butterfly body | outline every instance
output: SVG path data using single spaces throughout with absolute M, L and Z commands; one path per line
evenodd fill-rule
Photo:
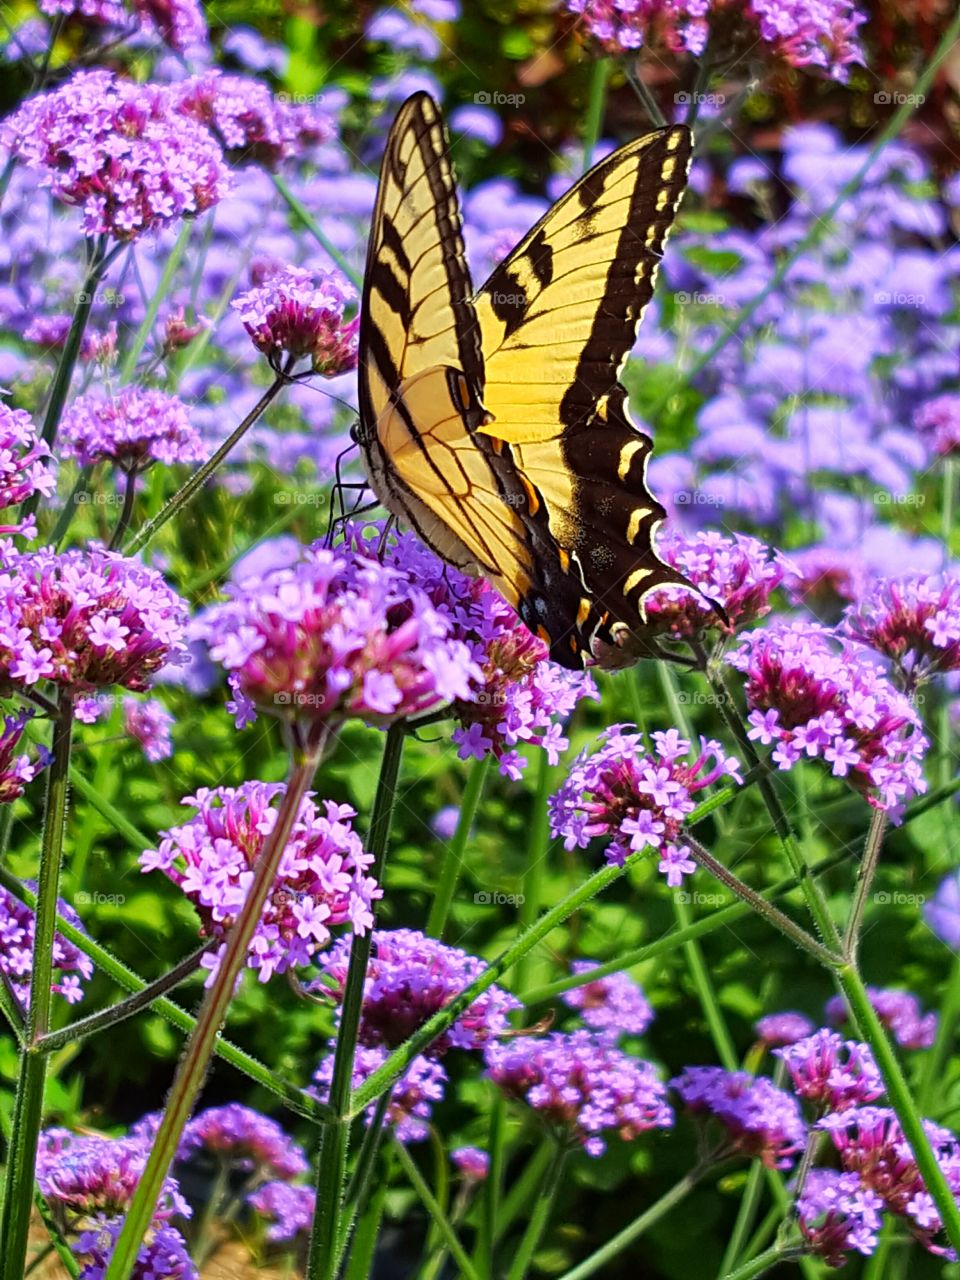
M 683 580 L 655 554 L 655 533 L 665 511 L 647 489 L 645 475 L 652 441 L 630 420 L 619 376 L 653 286 L 664 239 L 685 184 L 691 137 L 683 126 L 660 130 L 622 148 L 595 167 L 548 211 L 475 295 L 466 265 L 457 196 L 440 111 L 426 93 L 405 102 L 387 140 L 369 249 L 360 327 L 360 425 L 358 436 L 371 484 L 386 508 L 410 524 L 438 554 L 462 570 L 487 577 L 564 666 L 580 667 L 604 646 L 623 646 L 642 629 L 644 595 L 659 584 Z

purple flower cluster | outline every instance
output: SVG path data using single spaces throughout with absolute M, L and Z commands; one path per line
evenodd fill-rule
M 933 676 L 960 669 L 960 577 L 916 575 L 892 580 L 879 580 L 846 612 L 843 629 L 847 636 L 892 660 L 910 686 Z
M 23 710 L 15 714 L 3 717 L 3 730 L 0 734 L 0 804 L 10 803 L 22 795 L 25 786 L 35 778 L 38 772 L 48 764 L 50 757 L 46 748 L 38 745 L 35 756 L 25 751 L 17 754 L 17 749 L 22 738 L 25 725 L 32 717 L 30 710 Z
M 110 1215 L 126 1212 L 150 1155 L 150 1142 L 141 1137 L 110 1138 L 95 1134 L 80 1135 L 64 1128 L 51 1128 L 41 1134 L 38 1149 L 36 1169 L 37 1184 L 46 1199 L 77 1215 L 85 1216 L 98 1212 Z M 191 1210 L 174 1178 L 167 1176 L 154 1213 L 155 1222 L 164 1222 L 175 1216 L 191 1217 Z
M 880 1074 L 869 1046 L 852 1040 L 845 1041 L 837 1033 L 822 1028 L 809 1036 L 773 1051 L 787 1066 L 796 1095 L 827 1111 L 839 1112 L 860 1104 L 875 1101 L 883 1095 L 884 1088 Z
M 271 1223 L 267 1230 L 267 1240 L 280 1243 L 293 1240 L 301 1233 L 309 1231 L 313 1220 L 315 1205 L 315 1192 L 310 1186 L 293 1184 L 283 1181 L 270 1181 L 259 1187 L 247 1197 L 246 1204 Z
M 910 1147 L 892 1110 L 868 1105 L 823 1117 L 818 1126 L 827 1132 L 837 1152 L 843 1171 L 858 1175 L 862 1187 L 878 1196 L 888 1210 L 901 1217 L 924 1246 L 934 1252 L 952 1254 L 934 1242 L 942 1225 L 939 1214 L 919 1172 Z M 927 1136 L 954 1196 L 960 1195 L 960 1144 L 951 1132 L 928 1121 L 923 1121 Z
M 754 1027 L 759 1040 L 768 1047 L 790 1045 L 811 1035 L 814 1030 L 813 1024 L 805 1015 L 792 1011 L 785 1011 L 765 1016 L 758 1020 Z
M 799 1228 L 812 1253 L 825 1259 L 830 1267 L 844 1266 L 846 1252 L 855 1251 L 867 1256 L 874 1251 L 882 1222 L 880 1214 L 884 1202 L 875 1192 L 862 1186 L 858 1174 L 826 1169 L 814 1168 L 809 1171 L 801 1195 L 797 1198 L 796 1211 Z
M 293 104 L 276 99 L 264 83 L 242 76 L 225 74 L 216 69 L 186 81 L 179 87 L 179 109 L 209 128 L 221 142 L 226 152 L 236 159 L 254 161 L 274 170 L 283 161 L 302 153 L 305 146 L 324 142 L 332 136 L 333 126 L 329 117 L 306 104 Z
M 474 1147 L 467 1146 L 453 1149 L 450 1154 L 451 1160 L 465 1181 L 472 1184 L 484 1181 L 489 1175 L 490 1156 L 487 1151 Z
M 924 919 L 932 931 L 949 947 L 955 950 L 960 950 L 960 872 L 950 871 L 939 884 L 933 897 L 925 902 L 923 909 Z
M 309 358 L 314 372 L 327 376 L 341 374 L 356 367 L 359 319 L 345 320 L 345 310 L 355 305 L 356 298 L 351 286 L 337 271 L 315 272 L 296 267 L 282 267 L 270 274 L 260 283 L 235 298 L 232 304 L 256 348 L 267 356 L 272 367 L 278 370 L 285 359 Z
M 23 1009 L 29 1008 L 30 978 L 33 967 L 33 948 L 35 932 L 35 913 L 7 890 L 0 886 L 0 969 L 6 976 Z M 79 979 L 89 980 L 93 973 L 93 964 L 85 954 L 59 934 L 55 934 L 52 957 L 55 975 L 51 990 L 73 1004 L 84 998 Z M 81 928 L 81 921 L 72 907 L 58 899 L 57 912 L 77 928 Z
M 580 1144 L 590 1157 L 604 1154 L 607 1133 L 615 1132 L 627 1142 L 652 1128 L 667 1128 L 673 1124 L 673 1113 L 666 1099 L 666 1090 L 650 1063 L 625 1054 L 606 1038 L 581 1030 L 570 1033 L 556 1032 L 544 1037 L 523 1037 L 489 1044 L 485 1053 L 489 1076 L 507 1096 L 524 1101 L 567 1141 Z
M 611 837 L 605 854 L 609 862 L 621 865 L 627 857 L 648 847 L 660 853 L 659 869 L 671 887 L 681 884 L 683 876 L 696 870 L 682 831 L 684 821 L 696 806 L 695 793 L 724 777 L 740 783 L 739 765 L 718 742 L 703 740 L 698 754 L 691 760 L 691 744 L 674 729 L 652 733 L 652 751 L 641 734 L 628 725 L 612 725 L 600 735 L 600 748 L 591 755 L 585 750 L 573 764 L 560 790 L 550 800 L 550 819 L 552 834 L 564 837 L 566 849 L 586 848 L 594 837 Z
M 348 806 L 326 801 L 322 813 L 310 794 L 303 801 L 248 953 L 248 964 L 263 982 L 276 973 L 307 964 L 331 939 L 331 930 L 344 925 L 361 934 L 373 925 L 372 902 L 382 893 L 367 871 L 372 861 L 350 823 L 356 812 Z M 254 874 L 255 864 L 276 821 L 284 785 L 248 781 L 237 788 L 203 788 L 181 802 L 198 808 L 198 813 L 185 823 L 164 832 L 158 849 L 145 851 L 139 859 L 143 871 L 162 870 L 194 904 L 202 920 L 202 936 L 223 940 L 236 918 Z M 215 971 L 219 955 L 203 957 L 205 966 Z
M 213 657 L 229 670 L 243 721 L 256 705 L 291 720 L 321 720 L 334 724 L 355 714 L 376 723 L 421 713 L 454 698 L 469 698 L 481 673 L 465 642 L 454 637 L 451 620 L 436 609 L 411 574 L 347 545 L 334 550 L 305 550 L 296 564 L 244 580 L 231 590 L 232 600 L 207 611 L 202 625 Z
M 759 41 L 766 46 L 766 52 L 795 68 L 815 67 L 834 79 L 845 83 L 851 63 L 863 63 L 863 54 L 857 31 L 867 16 L 854 7 L 852 0 L 824 0 L 816 5 L 795 0 L 711 0 L 619 0 L 566 0 L 567 8 L 582 19 L 587 35 L 607 53 L 615 55 L 631 52 L 650 44 L 668 52 L 702 55 L 716 26 L 725 47 L 711 50 L 715 61 L 731 55 L 745 44 L 752 48 Z
M 582 1020 L 593 1031 L 617 1039 L 624 1035 L 643 1036 L 653 1019 L 654 1013 L 640 986 L 621 971 L 599 977 L 563 993 L 562 998 L 567 1005 L 579 1011 Z M 573 974 L 585 974 L 599 966 L 594 961 L 575 961 L 571 967 Z
M 918 998 L 908 991 L 867 987 L 868 997 L 880 1020 L 903 1049 L 925 1049 L 931 1047 L 935 1039 L 938 1025 L 938 1015 L 934 1010 L 922 1014 Z M 840 1025 L 847 1020 L 847 1010 L 843 997 L 837 996 L 828 1001 L 825 1011 L 829 1021 L 835 1025 Z
M 488 969 L 484 961 L 414 930 L 400 929 L 391 931 L 377 930 L 372 938 L 372 952 L 366 974 L 359 1039 L 365 1046 L 396 1048 Z M 429 1057 L 439 1057 L 451 1048 L 478 1050 L 508 1030 L 508 1013 L 520 1007 L 518 1001 L 495 984 L 480 995 L 441 1036 L 431 1043 L 426 1052 Z M 314 991 L 341 997 L 346 981 L 350 949 L 348 940 L 340 939 L 321 960 L 323 976 L 314 986 Z
M 788 1169 L 805 1146 L 806 1129 L 796 1098 L 773 1085 L 766 1077 L 755 1077 L 746 1072 L 726 1070 L 716 1066 L 690 1066 L 669 1083 L 693 1115 L 715 1120 L 724 1131 L 732 1150 L 751 1157 L 758 1157 L 768 1168 Z
M 49 315 L 35 316 L 23 333 L 23 340 L 43 347 L 46 353 L 63 350 L 73 321 L 72 315 L 64 313 Z M 104 332 L 100 332 L 88 326 L 84 332 L 80 347 L 79 360 L 84 363 L 97 361 L 105 365 L 110 365 L 116 356 L 117 342 L 117 328 L 115 323 L 111 323 Z
M 647 621 L 643 634 L 666 635 L 673 639 L 695 638 L 710 629 L 734 633 L 770 612 L 769 597 L 784 577 L 784 565 L 780 556 L 772 556 L 768 548 L 755 538 L 739 534 L 730 537 L 714 531 L 703 531 L 692 534 L 675 531 L 658 539 L 658 549 L 661 557 L 685 576 L 696 590 L 680 585 L 662 587 L 646 599 Z M 711 606 L 711 601 L 720 605 L 727 614 L 728 626 Z
M 141 744 L 147 761 L 156 762 L 169 758 L 173 751 L 171 733 L 175 719 L 162 703 L 152 698 L 147 699 L 125 698 L 123 702 L 123 722 L 124 732 Z
M 119 554 L 96 547 L 57 553 L 49 548 L 8 557 L 0 563 L 0 677 L 15 686 L 28 688 L 45 679 L 82 693 L 115 683 L 136 691 L 146 689 L 148 677 L 167 664 L 180 664 L 186 656 L 185 632 L 187 616 L 185 603 L 168 587 L 159 573 Z
M 55 491 L 56 481 L 54 465 L 48 448 L 39 438 L 29 415 L 24 410 L 12 409 L 0 401 L 0 511 L 18 505 L 35 494 L 49 497 Z M 33 520 L 23 520 L 13 524 L 0 525 L 0 535 L 14 534 L 29 538 L 37 535 Z
M 186 1243 L 180 1232 L 165 1222 L 152 1228 L 139 1251 L 137 1259 L 130 1274 L 131 1280 L 199 1280 L 200 1273 L 190 1258 Z M 78 1280 L 103 1280 L 117 1240 L 124 1223 L 124 1217 L 97 1216 L 88 1228 L 81 1233 L 71 1249 L 82 1266 Z
M 405 1143 L 425 1141 L 429 1134 L 429 1121 L 434 1104 L 442 1100 L 447 1077 L 444 1067 L 434 1058 L 417 1055 L 396 1082 L 391 1095 L 386 1118 L 398 1140 Z M 357 1045 L 352 1076 L 352 1088 L 357 1090 L 389 1057 L 389 1049 L 383 1045 L 369 1046 Z M 327 1102 L 333 1075 L 335 1042 L 331 1041 L 328 1054 L 322 1059 L 314 1075 L 315 1092 L 321 1101 Z M 364 1113 L 368 1124 L 373 1118 L 376 1107 L 373 1103 Z
M 1 145 L 28 167 L 40 171 L 58 199 L 82 209 L 85 235 L 108 234 L 123 242 L 183 217 L 199 214 L 218 202 L 228 190 L 229 176 L 219 146 L 206 128 L 177 112 L 171 89 L 121 80 L 102 70 L 78 71 L 65 85 L 27 100 L 0 128 Z
M 191 423 L 187 406 L 177 397 L 156 389 L 127 386 L 113 396 L 90 393 L 79 397 L 68 406 L 62 418 L 60 432 L 65 454 L 76 458 L 83 467 L 106 459 L 114 462 L 120 470 L 130 473 L 141 472 L 157 461 L 167 464 L 196 462 L 205 458 L 206 450 L 198 433 Z
M 59 15 L 79 18 L 84 24 L 122 27 L 126 23 L 127 15 L 121 0 L 39 0 L 38 6 L 41 12 L 51 17 Z
M 156 34 L 173 50 L 180 53 L 206 46 L 209 40 L 206 23 L 199 0 L 128 0 L 140 21 L 142 31 L 147 34 Z
M 844 778 L 867 798 L 871 805 L 897 813 L 905 801 L 926 789 L 921 763 L 927 744 L 917 711 L 906 696 L 895 688 L 880 667 L 849 646 L 842 649 L 828 631 L 812 623 L 779 624 L 746 635 L 726 660 L 745 675 L 751 738 L 765 745 L 774 744 L 773 758 L 780 769 L 789 769 L 802 758 L 823 758 L 837 777 Z
M 913 418 L 913 424 L 917 431 L 929 440 L 934 452 L 941 457 L 954 455 L 960 452 L 960 395 L 953 393 L 947 393 L 927 401 L 918 407 Z
M 309 1171 L 304 1152 L 275 1120 L 236 1102 L 204 1110 L 190 1120 L 183 1131 L 177 1157 L 182 1161 L 202 1150 L 238 1170 L 255 1174 L 258 1182 L 273 1178 L 292 1179 Z

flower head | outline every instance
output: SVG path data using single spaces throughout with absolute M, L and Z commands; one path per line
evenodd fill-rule
M 785 1063 L 798 1096 L 831 1111 L 842 1111 L 850 1107 L 879 1099 L 885 1090 L 869 1045 L 850 1040 L 844 1041 L 836 1032 L 823 1029 L 790 1045 L 776 1049 L 774 1053 Z
M 283 1242 L 295 1239 L 298 1234 L 308 1232 L 313 1222 L 315 1207 L 315 1193 L 312 1187 L 277 1180 L 264 1183 L 248 1196 L 246 1203 L 259 1214 L 272 1222 L 267 1231 L 267 1239 L 276 1242 Z
M 825 629 L 815 624 L 798 623 L 765 628 L 746 635 L 726 661 L 745 674 L 751 739 L 774 744 L 773 758 L 780 769 L 790 769 L 800 758 L 823 758 L 835 776 L 846 778 L 875 807 L 897 813 L 903 802 L 926 788 L 920 763 L 927 745 L 917 711 L 904 694 L 895 689 L 881 668 L 850 647 L 841 649 Z
M 246 1173 L 254 1172 L 258 1179 L 281 1178 L 291 1179 L 308 1171 L 308 1163 L 304 1153 L 276 1121 L 250 1108 L 236 1102 L 221 1106 L 208 1108 L 189 1121 L 184 1130 L 178 1150 L 178 1159 L 185 1159 L 202 1150 Z
M 585 750 L 573 764 L 561 789 L 550 799 L 550 818 L 552 833 L 564 836 L 566 848 L 585 848 L 594 837 L 611 837 L 606 853 L 608 861 L 620 865 L 631 854 L 649 847 L 660 853 L 659 867 L 672 887 L 682 883 L 682 877 L 696 869 L 681 829 L 687 816 L 696 808 L 695 793 L 724 776 L 740 783 L 738 761 L 726 755 L 720 742 L 702 740 L 699 753 L 691 760 L 690 743 L 673 730 L 652 733 L 653 749 L 648 748 L 643 735 L 628 725 L 612 725 L 600 735 L 601 747 L 591 755 Z
M 163 666 L 182 662 L 186 655 L 187 607 L 156 571 L 116 553 L 97 547 L 58 553 L 49 547 L 0 560 L 0 680 L 26 688 L 47 679 L 81 694 L 112 684 L 139 691 L 147 687 L 148 678 Z
M 63 314 L 35 316 L 23 333 L 24 340 L 42 346 L 47 352 L 64 350 L 73 321 L 73 315 Z M 112 322 L 105 331 L 97 332 L 89 326 L 85 329 L 81 343 L 79 357 L 81 362 L 98 362 L 109 365 L 115 359 L 117 346 L 117 326 Z M 119 304 L 122 300 L 122 294 L 117 293 L 114 300 Z
M 556 1032 L 544 1037 L 521 1037 L 505 1042 L 491 1042 L 486 1051 L 488 1074 L 507 1096 L 524 1101 L 570 1141 L 580 1144 L 589 1156 L 600 1156 L 606 1148 L 606 1133 L 614 1132 L 627 1141 L 652 1128 L 671 1127 L 674 1118 L 666 1099 L 666 1091 L 651 1064 L 623 1053 L 607 1039 L 582 1030 L 567 1034 Z
M 141 1247 L 130 1275 L 132 1280 L 199 1280 L 199 1272 L 190 1257 L 185 1240 L 179 1231 L 166 1223 L 153 1226 Z M 71 1247 L 76 1257 L 83 1266 L 78 1280 L 103 1280 L 125 1218 L 98 1215 L 87 1229 L 82 1232 Z
M 40 1134 L 36 1168 L 37 1183 L 46 1199 L 75 1214 L 85 1216 L 98 1212 L 110 1215 L 126 1212 L 144 1170 L 150 1151 L 150 1143 L 138 1137 L 111 1138 L 94 1134 L 79 1135 L 65 1128 L 51 1128 Z M 191 1211 L 174 1178 L 167 1177 L 154 1214 L 154 1221 L 163 1222 L 175 1216 L 191 1217 Z
M 85 235 L 107 234 L 125 242 L 186 216 L 198 215 L 218 202 L 228 190 L 229 176 L 219 147 L 207 128 L 177 112 L 173 89 L 121 80 L 104 70 L 78 71 L 66 84 L 27 100 L 1 127 L 0 142 L 27 167 L 41 172 L 56 198 L 81 208 Z
M 49 497 L 55 490 L 56 483 L 55 466 L 48 448 L 39 437 L 29 416 L 24 410 L 12 409 L 0 401 L 0 511 L 18 505 L 37 493 Z M 36 533 L 35 524 L 30 519 L 0 526 L 0 534 L 15 534 L 32 538 Z
M 248 966 L 257 969 L 260 981 L 306 963 L 329 943 L 332 930 L 345 924 L 361 934 L 372 925 L 372 903 L 381 893 L 368 871 L 372 861 L 350 823 L 356 812 L 348 806 L 325 801 L 322 812 L 309 793 L 302 803 L 248 953 Z M 223 940 L 242 906 L 257 861 L 275 823 L 284 785 L 248 781 L 237 788 L 202 788 L 182 801 L 199 809 L 195 817 L 163 833 L 158 850 L 147 850 L 139 859 L 143 871 L 162 870 L 194 904 L 201 918 L 203 936 Z M 205 966 L 215 970 L 219 958 L 204 957 Z
M 843 629 L 847 636 L 891 659 L 906 678 L 915 683 L 935 675 L 960 669 L 960 578 L 918 575 L 908 578 L 880 580 L 846 612 Z
M 361 1044 L 395 1048 L 485 972 L 487 965 L 475 957 L 414 930 L 375 931 L 371 957 L 367 967 L 359 1037 Z M 495 984 L 482 993 L 425 1052 L 432 1057 L 440 1056 L 452 1047 L 475 1051 L 508 1029 L 507 1015 L 520 1003 Z M 350 950 L 346 940 L 339 940 L 322 960 L 323 978 L 314 986 L 317 992 L 330 992 L 340 999 L 346 982 Z
M 206 449 L 190 420 L 187 406 L 177 397 L 155 389 L 127 386 L 111 397 L 90 393 L 79 397 L 69 405 L 63 416 L 60 432 L 66 455 L 76 458 L 83 467 L 106 459 L 114 462 L 120 470 L 131 473 L 144 471 L 156 461 L 171 464 L 195 462 L 205 458 Z
M 220 140 L 232 159 L 254 161 L 272 169 L 310 145 L 325 141 L 334 135 L 330 118 L 308 105 L 285 102 L 276 99 L 265 84 L 245 76 L 226 74 L 216 69 L 212 69 L 179 85 L 180 110 L 210 128 Z
M 485 1180 L 489 1173 L 490 1156 L 487 1151 L 474 1147 L 459 1147 L 451 1151 L 451 1160 L 466 1182 L 474 1184 Z
M 692 1114 L 714 1119 L 723 1127 L 734 1151 L 760 1158 L 767 1167 L 788 1169 L 805 1144 L 806 1130 L 796 1099 L 776 1087 L 764 1077 L 755 1077 L 746 1072 L 730 1071 L 714 1066 L 690 1066 L 669 1083 Z
M 922 1015 L 918 998 L 908 991 L 867 987 L 868 997 L 880 1020 L 891 1032 L 900 1046 L 909 1049 L 924 1049 L 932 1046 L 937 1033 L 938 1015 L 934 1010 Z M 840 1025 L 847 1020 L 847 1010 L 843 997 L 837 996 L 828 1001 L 825 1012 L 829 1021 L 835 1025 Z
M 444 1067 L 434 1058 L 417 1055 L 396 1082 L 392 1091 L 386 1119 L 398 1140 L 405 1143 L 425 1141 L 429 1134 L 428 1124 L 434 1104 L 442 1100 L 447 1076 Z M 390 1056 L 387 1046 L 358 1045 L 353 1066 L 352 1088 L 357 1090 Z M 328 1053 L 314 1073 L 315 1091 L 321 1102 L 328 1099 L 333 1073 L 335 1042 L 331 1042 Z M 364 1113 L 368 1125 L 374 1116 L 377 1107 L 373 1103 Z
M 269 358 L 272 367 L 278 369 L 286 358 L 309 358 L 314 372 L 330 376 L 348 371 L 356 366 L 359 319 L 345 320 L 345 310 L 357 301 L 349 283 L 336 271 L 312 272 L 302 268 L 284 267 L 267 276 L 263 282 L 237 296 L 232 303 L 255 347 Z
M 207 610 L 202 624 L 214 658 L 231 671 L 231 683 L 244 709 L 254 703 L 289 719 L 334 722 L 356 715 L 377 723 L 423 712 L 456 697 L 469 698 L 480 673 L 465 642 L 454 637 L 452 620 L 437 610 L 412 576 L 380 561 L 364 546 L 362 553 L 351 548 L 305 550 L 302 559 L 290 567 L 274 570 L 231 587 L 232 600 Z
M 22 1007 L 26 1010 L 29 1006 L 30 980 L 33 969 L 33 949 L 35 933 L 35 912 L 4 888 L 0 887 L 0 969 L 6 975 Z M 72 1004 L 84 998 L 79 979 L 89 980 L 93 973 L 93 964 L 85 954 L 59 934 L 55 934 L 53 950 L 54 979 L 50 989 Z M 81 928 L 81 922 L 74 909 L 62 900 L 58 900 L 57 912 L 76 927 Z
M 207 26 L 199 0 L 129 0 L 141 23 L 141 29 L 148 34 L 156 33 L 174 51 L 182 53 L 192 48 L 208 46 L 209 40 Z
M 169 758 L 172 753 L 171 731 L 174 724 L 174 718 L 162 703 L 152 698 L 143 700 L 126 697 L 123 701 L 123 721 L 124 731 L 142 745 L 146 759 L 153 762 Z
M 26 751 L 16 754 L 25 726 L 34 714 L 28 710 L 22 710 L 18 713 L 3 717 L 3 730 L 0 734 L 0 804 L 10 803 L 21 796 L 26 785 L 34 779 L 39 771 L 49 763 L 50 755 L 46 748 L 39 746 L 35 748 L 35 754 Z
M 797 1204 L 797 1216 L 799 1228 L 811 1251 L 833 1267 L 843 1266 L 848 1252 L 855 1251 L 867 1256 L 873 1252 L 877 1243 L 877 1234 L 882 1224 L 881 1215 L 883 1201 L 875 1192 L 863 1187 L 857 1174 L 814 1168 L 809 1171 Z
M 754 1028 L 759 1040 L 769 1047 L 789 1045 L 810 1035 L 814 1030 L 814 1024 L 804 1015 L 790 1010 L 765 1016 L 757 1021 Z
M 931 929 L 946 945 L 955 950 L 960 950 L 960 871 L 951 871 L 940 883 L 933 897 L 924 904 L 923 910 L 924 918 Z
M 562 998 L 567 1005 L 578 1010 L 584 1023 L 593 1030 L 617 1039 L 624 1035 L 642 1036 L 652 1022 L 654 1014 L 640 986 L 622 972 L 606 975 L 564 992 Z M 587 974 L 598 965 L 592 961 L 574 961 L 571 967 L 574 974 Z
M 960 394 L 948 393 L 925 402 L 918 408 L 914 416 L 913 425 L 920 433 L 929 439 L 935 452 L 941 456 L 954 455 L 960 451 Z

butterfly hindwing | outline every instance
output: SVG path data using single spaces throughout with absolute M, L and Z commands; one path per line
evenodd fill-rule
M 643 621 L 642 598 L 656 586 L 682 579 L 657 556 L 653 539 L 665 511 L 648 490 L 645 474 L 652 441 L 631 421 L 618 377 L 654 288 L 660 256 L 686 182 L 691 150 L 690 130 L 677 126 L 659 130 L 623 147 L 598 164 L 555 204 L 493 273 L 475 300 L 482 331 L 485 371 L 484 402 L 494 421 L 487 427 L 509 444 L 514 462 L 544 499 L 555 557 L 554 576 L 566 566 L 581 579 L 581 603 L 575 617 L 550 598 L 526 606 L 540 608 L 555 660 L 571 666 L 569 634 L 577 636 L 577 649 L 590 653 L 596 641 L 620 642 Z

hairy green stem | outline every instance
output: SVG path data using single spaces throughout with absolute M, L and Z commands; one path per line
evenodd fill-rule
M 805 1250 L 799 1246 L 785 1246 L 778 1243 L 771 1247 L 763 1253 L 744 1263 L 735 1270 L 728 1273 L 723 1280 L 757 1280 L 779 1264 L 800 1259 L 805 1256 Z
M 581 174 L 585 174 L 592 166 L 594 152 L 602 130 L 609 79 L 613 64 L 609 57 L 596 57 L 592 64 L 589 94 L 585 119 L 583 148 L 581 164 Z
M 446 845 L 440 874 L 434 889 L 433 899 L 426 926 L 426 933 L 431 937 L 442 938 L 461 871 L 463 858 L 486 780 L 490 770 L 492 755 L 472 762 L 461 800 L 456 830 L 452 838 Z
M 173 247 L 165 260 L 161 277 L 156 288 L 150 297 L 141 323 L 121 365 L 118 377 L 120 385 L 126 385 L 133 378 L 138 360 L 151 334 L 162 303 L 169 293 L 175 275 L 180 265 L 195 224 L 193 219 L 184 219 Z
M 454 1229 L 427 1185 L 416 1164 L 404 1145 L 394 1139 L 393 1148 L 405 1173 L 440 1232 L 449 1251 L 466 1280 L 481 1280 L 480 1275 L 473 1266 Z
M 534 1206 L 507 1276 L 507 1280 L 525 1280 L 534 1256 L 552 1213 L 557 1194 L 561 1185 L 563 1172 L 569 1152 L 567 1148 L 558 1145 L 534 1202 Z
M 856 962 L 862 925 L 867 901 L 872 888 L 889 820 L 885 810 L 875 809 L 872 813 L 871 820 L 858 873 L 856 890 L 843 941 L 844 955 L 851 964 Z

